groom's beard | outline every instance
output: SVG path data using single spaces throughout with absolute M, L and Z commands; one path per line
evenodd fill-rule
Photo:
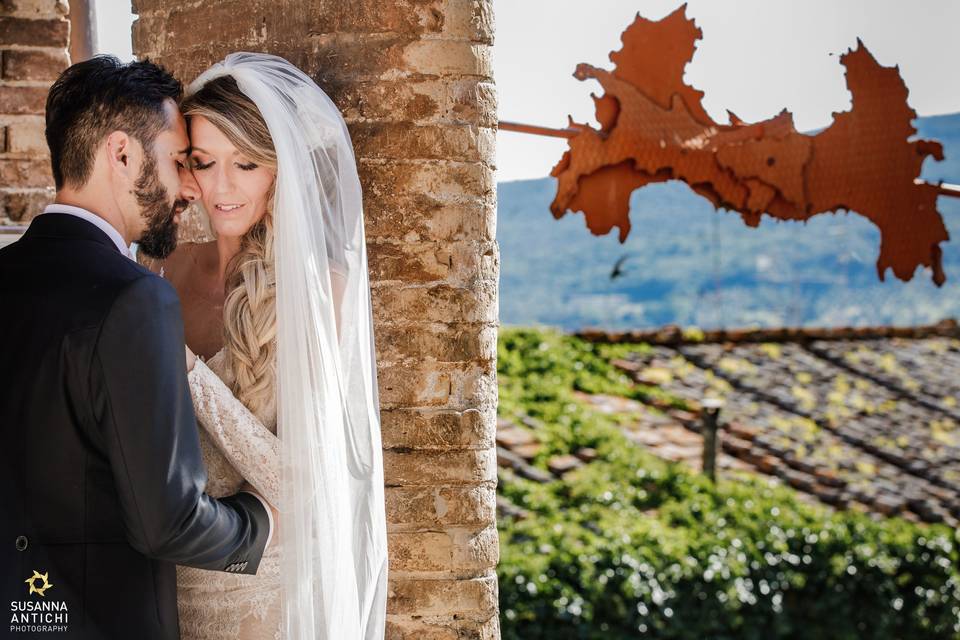
M 147 224 L 146 228 L 138 242 L 138 247 L 145 255 L 159 259 L 167 258 L 177 246 L 177 224 L 174 219 L 175 214 L 185 209 L 189 203 L 185 200 L 177 200 L 170 206 L 167 188 L 160 182 L 155 159 L 147 152 L 146 160 L 140 175 L 135 183 L 135 197 L 141 208 L 141 215 Z

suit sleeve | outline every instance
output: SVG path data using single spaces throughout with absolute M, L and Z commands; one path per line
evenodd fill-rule
M 178 298 L 171 285 L 157 276 L 144 276 L 128 285 L 115 300 L 100 330 L 91 365 L 91 390 L 96 422 L 106 444 L 129 543 L 146 556 L 189 566 L 240 573 L 256 573 L 269 535 L 268 512 L 254 495 L 242 493 L 218 501 L 204 493 L 207 480 L 187 378 L 182 320 Z

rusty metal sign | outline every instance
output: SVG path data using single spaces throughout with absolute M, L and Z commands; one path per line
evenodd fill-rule
M 756 227 L 764 214 L 779 220 L 805 220 L 822 213 L 849 210 L 864 216 L 880 229 L 881 239 L 876 268 L 881 281 L 889 267 L 900 280 L 909 281 L 918 266 L 928 267 L 937 286 L 944 283 L 940 244 L 950 239 L 936 206 L 938 194 L 947 192 L 946 187 L 919 181 L 921 166 L 927 156 L 943 160 L 942 144 L 928 140 L 913 140 L 915 111 L 907 104 L 907 89 L 896 67 L 881 67 L 862 42 L 840 57 L 853 101 L 850 111 L 834 114 L 832 125 L 813 135 L 798 133 L 788 110 L 762 122 L 748 123 L 729 112 L 729 124 L 717 124 L 702 107 L 703 93 L 683 83 L 683 73 L 703 32 L 686 15 L 685 5 L 658 22 L 639 17 L 622 33 L 622 48 L 609 54 L 615 68 L 611 71 L 585 64 L 578 65 L 573 76 L 581 80 L 596 79 L 604 89 L 601 96 L 592 95 L 600 128 L 573 122 L 558 134 L 568 138 L 569 147 L 550 174 L 559 180 L 551 211 L 558 220 L 568 211 L 583 211 L 589 230 L 600 236 L 618 227 L 621 244 L 630 233 L 629 200 L 632 191 L 651 183 L 680 179 L 719 208 L 737 211 L 748 226 Z M 548 129 L 518 126 L 514 130 L 551 134 Z

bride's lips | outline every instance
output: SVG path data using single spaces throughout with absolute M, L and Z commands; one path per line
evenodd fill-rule
M 237 204 L 233 203 L 223 203 L 221 204 L 215 204 L 214 208 L 217 213 L 221 215 L 230 215 L 238 212 L 244 208 L 244 205 Z

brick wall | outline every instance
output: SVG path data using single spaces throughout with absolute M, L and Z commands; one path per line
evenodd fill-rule
M 68 64 L 67 48 L 69 40 L 68 6 L 64 0 L 0 0 L 0 225 L 24 225 L 53 198 L 53 183 L 49 165 L 49 156 L 44 136 L 44 105 L 47 91 L 51 83 Z
M 186 82 L 233 50 L 265 51 L 285 57 L 316 79 L 342 110 L 352 133 L 364 189 L 366 226 L 377 340 L 390 550 L 389 638 L 419 640 L 490 639 L 499 637 L 496 568 L 499 551 L 495 520 L 496 335 L 497 331 L 499 254 L 495 238 L 495 186 L 493 170 L 496 99 L 490 60 L 493 37 L 492 0 L 311 0 L 301 2 L 256 0 L 135 0 L 134 51 L 166 65 Z

